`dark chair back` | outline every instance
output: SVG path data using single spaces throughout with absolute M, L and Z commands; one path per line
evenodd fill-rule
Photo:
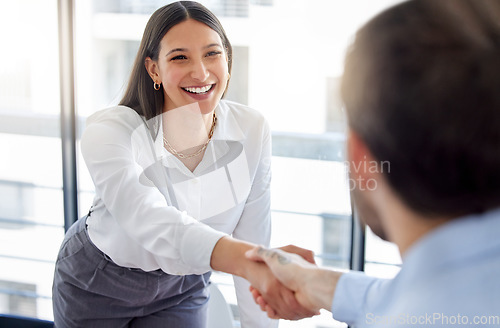
M 0 314 L 0 328 L 53 328 L 54 326 L 53 322 L 44 320 L 40 320 L 38 319 L 19 316 L 11 315 Z

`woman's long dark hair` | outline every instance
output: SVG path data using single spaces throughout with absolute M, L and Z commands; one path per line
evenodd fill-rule
M 162 113 L 164 102 L 164 96 L 163 85 L 160 90 L 154 90 L 153 82 L 146 69 L 145 64 L 146 57 L 149 57 L 154 60 L 158 60 L 160 49 L 160 43 L 166 33 L 174 26 L 189 19 L 193 19 L 205 24 L 219 34 L 226 52 L 228 59 L 228 72 L 231 72 L 232 62 L 232 47 L 221 24 L 215 15 L 204 6 L 194 1 L 179 1 L 160 8 L 153 13 L 146 26 L 142 39 L 133 67 L 125 93 L 119 104 L 130 107 L 147 120 L 157 117 Z

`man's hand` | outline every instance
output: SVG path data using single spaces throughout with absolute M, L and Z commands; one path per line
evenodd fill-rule
M 341 274 L 342 273 L 320 268 L 296 254 L 291 254 L 279 249 L 268 249 L 261 247 L 256 247 L 246 253 L 247 257 L 258 262 L 265 262 L 269 267 L 278 280 L 295 293 L 295 297 L 300 304 L 315 314 L 318 314 L 319 309 L 324 308 L 330 310 L 336 284 Z M 259 289 L 253 286 L 252 293 L 257 303 L 267 312 L 270 317 L 274 317 L 279 316 L 279 311 L 276 311 L 273 304 L 268 301 L 268 297 L 262 297 Z
M 299 304 L 293 292 L 288 289 L 280 282 L 276 278 L 266 264 L 251 260 L 245 256 L 246 252 L 258 247 L 256 245 L 243 241 L 235 239 L 229 236 L 223 236 L 216 244 L 212 253 L 210 264 L 213 270 L 230 273 L 244 278 L 250 282 L 258 293 L 263 303 L 268 304 L 269 309 L 268 314 L 271 318 L 281 318 L 291 320 L 296 320 L 314 315 L 316 311 L 311 311 Z M 286 249 L 300 253 L 310 260 L 314 261 L 312 252 L 300 248 L 295 246 L 287 246 Z
M 259 291 L 254 286 L 250 286 L 250 290 L 256 303 L 260 306 L 262 311 L 266 312 L 270 318 L 276 318 L 288 319 L 278 314 L 276 310 L 269 305 L 264 299 Z M 289 245 L 278 248 L 286 252 L 300 255 L 303 258 L 310 263 L 315 264 L 314 253 L 313 251 L 306 249 L 293 245 Z M 307 313 L 302 312 L 298 319 L 314 316 L 319 314 L 319 312 L 308 311 Z M 295 298 L 295 293 L 292 292 L 295 302 L 297 302 Z
M 267 312 L 267 313 L 270 318 L 277 319 L 298 320 L 303 318 L 310 317 L 317 314 L 315 311 L 311 311 L 300 304 L 291 290 L 287 288 L 279 281 L 276 278 L 270 270 L 269 267 L 262 263 L 254 263 L 257 265 L 252 269 L 248 271 L 246 278 L 252 285 L 252 293 L 257 292 L 262 302 L 266 304 L 269 309 L 269 311 L 263 306 L 260 308 Z

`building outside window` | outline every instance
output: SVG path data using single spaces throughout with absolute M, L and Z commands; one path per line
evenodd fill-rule
M 344 55 L 356 29 L 374 14 L 399 1 L 393 0 L 356 0 L 350 1 L 306 0 L 207 0 L 202 2 L 219 17 L 233 45 L 234 51 L 232 79 L 226 98 L 249 105 L 262 113 L 268 120 L 273 131 L 272 246 L 294 244 L 314 250 L 320 265 L 350 269 L 352 243 L 352 216 L 344 148 L 346 125 L 338 90 Z M 0 53 L 0 169 L 0 313 L 10 313 L 52 320 L 51 290 L 54 261 L 64 233 L 64 203 L 62 193 L 57 7 L 56 0 L 21 0 L 0 3 L 0 39 L 5 50 Z M 125 88 L 146 22 L 153 11 L 168 2 L 155 0 L 75 0 L 75 55 L 77 135 L 81 135 L 86 117 L 99 110 L 117 104 Z M 382 241 L 367 231 L 364 267 L 368 274 L 389 278 L 398 272 L 401 261 L 394 245 Z M 93 198 L 93 185 L 78 150 L 78 195 L 79 217 L 87 213 Z M 331 313 L 324 311 L 321 316 L 296 322 L 283 321 L 279 327 L 334 327 L 342 324 L 331 321 Z M 231 277 L 217 273 L 213 277 L 238 317 Z

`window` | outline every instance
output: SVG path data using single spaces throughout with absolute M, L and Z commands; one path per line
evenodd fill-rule
M 233 72 L 227 98 L 249 105 L 265 114 L 273 131 L 273 170 L 272 201 L 273 229 L 272 246 L 295 244 L 314 250 L 319 264 L 345 269 L 350 268 L 353 239 L 351 207 L 346 173 L 344 148 L 345 122 L 338 90 L 345 51 L 356 29 L 370 17 L 399 0 L 308 1 L 242 0 L 207 0 L 201 2 L 214 11 L 224 26 L 234 48 Z M 47 319 L 52 319 L 51 292 L 53 265 L 63 234 L 64 220 L 61 165 L 60 109 L 57 16 L 57 2 L 53 0 L 19 0 L 0 5 L 0 26 L 5 33 L 0 36 L 4 48 L 17 50 L 0 54 L 0 143 L 3 154 L 0 164 L 0 267 L 0 312 L 19 314 Z M 144 27 L 151 13 L 166 2 L 157 0 L 125 0 L 93 1 L 75 0 L 75 55 L 77 116 L 77 133 L 81 135 L 86 117 L 98 110 L 117 104 L 124 90 Z M 399 257 L 394 245 L 382 242 L 367 231 L 365 269 L 370 275 L 391 276 L 398 272 Z M 78 194 L 79 216 L 86 214 L 93 199 L 93 185 L 78 150 Z M 335 327 L 343 324 L 332 321 L 329 313 L 325 312 L 320 316 L 297 322 L 283 322 L 280 327 Z M 229 276 L 217 275 L 213 279 L 219 283 L 228 300 L 235 303 Z
M 0 41 L 3 49 L 0 55 L 0 148 L 2 152 L 0 166 L 0 312 L 50 319 L 52 315 L 51 292 L 54 261 L 64 233 L 63 200 L 62 190 L 59 87 L 58 38 L 57 0 L 35 1 L 22 0 L 2 2 L 0 12 Z

